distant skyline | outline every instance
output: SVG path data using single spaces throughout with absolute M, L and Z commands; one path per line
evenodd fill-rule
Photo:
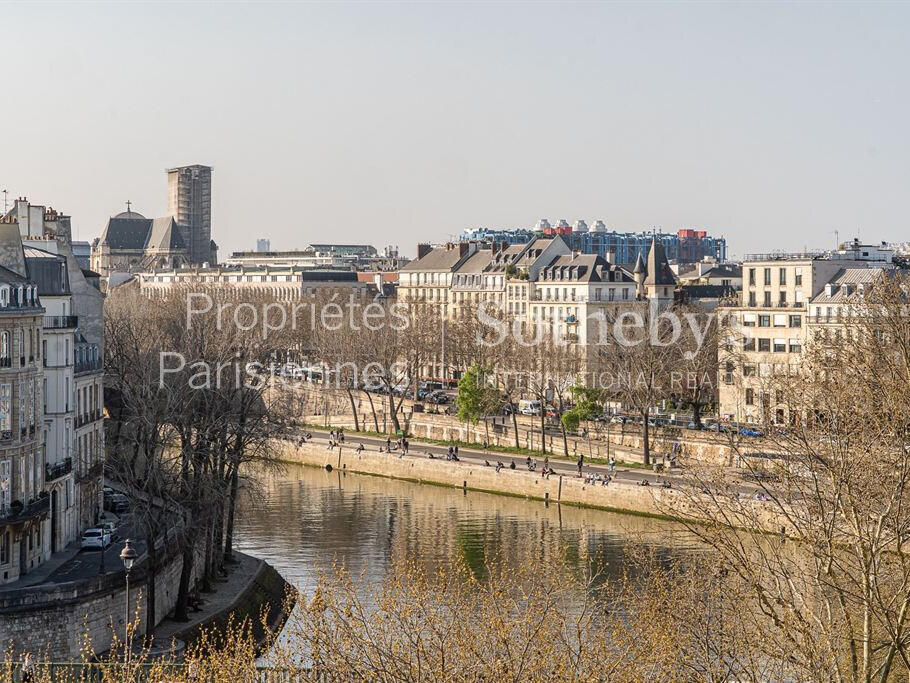
M 99 236 L 108 217 L 131 207 L 150 218 L 167 213 L 165 168 L 197 163 L 213 166 L 213 235 L 222 258 L 268 237 L 273 249 L 298 248 L 313 242 L 390 244 L 413 256 L 417 241 L 441 241 L 472 226 L 530 227 L 540 218 L 602 220 L 615 230 L 698 228 L 726 237 L 731 257 L 754 251 L 829 247 L 858 235 L 868 242 L 910 240 L 907 201 L 910 175 L 910 3 L 866 4 L 621 3 L 359 4 L 30 3 L 4 5 L 4 87 L 0 189 L 73 215 L 74 238 L 88 240 Z

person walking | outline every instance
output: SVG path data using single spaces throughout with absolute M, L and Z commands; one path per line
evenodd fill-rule
M 609 467 L 611 475 L 615 474 L 616 466 L 616 461 L 614 456 L 611 456 L 609 462 Z
M 582 472 L 584 459 L 583 455 L 584 454 L 580 455 L 577 461 L 578 477 L 582 477 Z

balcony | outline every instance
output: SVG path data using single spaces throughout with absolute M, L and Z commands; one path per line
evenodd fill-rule
M 9 506 L 0 507 L 0 524 L 8 524 L 21 522 L 44 516 L 49 511 L 50 505 L 50 499 L 48 494 L 44 493 L 38 498 L 26 505 L 15 505 L 19 501 L 15 501 Z
M 51 465 L 50 464 L 46 465 L 45 481 L 48 482 L 58 479 L 68 474 L 72 471 L 72 457 L 67 457 L 61 462 Z
M 44 329 L 75 329 L 78 325 L 78 316 L 44 316 L 44 320 L 43 325 Z
M 99 460 L 94 463 L 89 467 L 80 472 L 78 476 L 78 483 L 82 483 L 86 481 L 99 478 L 101 476 L 103 469 L 103 462 Z

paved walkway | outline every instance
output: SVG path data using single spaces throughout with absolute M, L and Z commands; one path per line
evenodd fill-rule
M 222 581 L 214 582 L 214 593 L 201 593 L 201 603 L 199 611 L 190 611 L 188 622 L 177 622 L 169 616 L 164 619 L 155 630 L 154 634 L 156 643 L 168 645 L 174 637 L 179 638 L 180 634 L 211 619 L 224 609 L 230 608 L 239 597 L 243 595 L 250 583 L 256 576 L 262 564 L 262 560 L 235 551 L 234 556 L 238 560 L 237 564 L 228 565 L 228 576 Z

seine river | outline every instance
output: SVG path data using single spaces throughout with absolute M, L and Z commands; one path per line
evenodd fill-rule
M 365 588 L 381 581 L 389 567 L 398 558 L 417 560 L 431 567 L 460 558 L 481 573 L 488 559 L 517 563 L 530 549 L 542 559 L 560 557 L 578 568 L 594 565 L 606 581 L 618 574 L 626 562 L 626 550 L 633 544 L 646 544 L 669 554 L 689 551 L 695 544 L 677 527 L 666 521 L 552 504 L 548 508 L 543 502 L 380 478 L 291 465 L 281 475 L 264 475 L 247 493 L 242 504 L 237 540 L 239 550 L 267 560 L 289 581 L 309 595 L 319 568 L 326 569 L 341 561 L 354 576 L 363 575 Z

